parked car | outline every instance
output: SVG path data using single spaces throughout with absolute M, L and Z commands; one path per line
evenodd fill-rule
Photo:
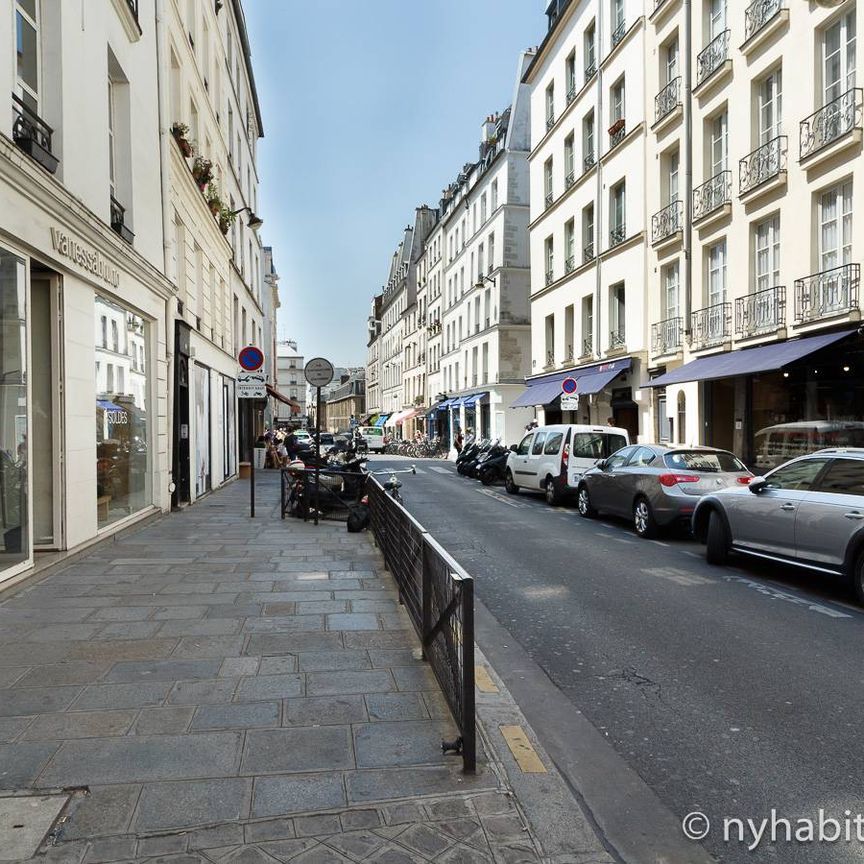
M 374 426 L 364 426 L 359 429 L 362 438 L 365 440 L 366 448 L 369 452 L 382 452 L 384 449 L 384 432 L 383 428 Z
M 628 432 L 623 428 L 567 424 L 559 424 L 536 428 L 525 435 L 519 445 L 512 445 L 505 470 L 505 487 L 508 493 L 515 494 L 521 489 L 544 492 L 547 502 L 554 505 L 566 497 L 575 494 L 582 475 L 599 459 L 607 457 L 629 442 Z
M 695 536 L 706 545 L 706 559 L 710 564 L 724 565 L 731 551 L 810 569 L 820 573 L 841 575 L 849 580 L 859 602 L 864 604 L 864 448 L 829 448 L 791 461 L 760 477 L 754 477 L 747 488 L 726 489 L 704 497 L 694 511 L 692 523 Z
M 756 469 L 762 472 L 775 468 L 796 457 L 810 454 L 825 448 L 836 447 L 848 448 L 864 446 L 864 423 L 855 421 L 802 421 L 775 425 L 761 429 L 754 435 L 754 453 Z
M 690 518 L 700 497 L 719 488 L 744 487 L 753 476 L 738 458 L 730 452 L 713 448 L 644 444 L 625 447 L 586 471 L 579 484 L 577 498 L 579 514 L 588 519 L 601 512 L 631 518 L 637 535 L 644 538 L 655 537 L 660 528 Z

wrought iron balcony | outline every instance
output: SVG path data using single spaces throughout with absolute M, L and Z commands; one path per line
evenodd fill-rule
M 612 33 L 611 38 L 611 47 L 614 49 L 623 39 L 627 31 L 625 21 L 622 20 Z
M 583 168 L 586 173 L 589 170 L 594 166 L 595 162 L 595 157 L 593 153 L 589 153 L 583 157 Z
M 651 343 L 653 354 L 659 356 L 674 353 L 682 346 L 683 332 L 683 317 L 672 317 L 652 325 Z
M 573 345 L 568 345 L 566 354 L 565 354 L 564 361 L 562 361 L 566 364 L 574 361 Z
M 732 304 L 727 302 L 712 305 L 690 313 L 690 343 L 693 350 L 699 350 L 721 343 L 730 337 L 732 317 Z
M 655 245 L 683 230 L 684 214 L 684 206 L 682 201 L 675 200 L 652 216 L 652 245 Z
M 782 135 L 774 138 L 755 150 L 739 161 L 739 195 L 744 195 L 763 184 L 773 179 L 786 170 L 787 148 L 787 136 Z
M 554 126 L 556 121 L 554 113 L 548 113 L 546 119 L 546 130 L 548 131 Z
M 565 188 L 568 189 L 574 185 L 575 181 L 575 172 L 572 168 L 567 174 L 565 178 Z
M 544 201 L 544 208 L 547 209 L 551 206 L 554 200 L 553 193 L 550 191 L 545 194 Z
M 729 57 L 729 47 L 731 30 L 726 29 L 708 43 L 708 44 L 697 56 L 697 86 L 707 80 Z
M 624 138 L 626 134 L 626 126 L 624 118 L 620 118 L 609 128 L 609 148 L 610 150 L 619 144 Z
M 786 286 L 775 286 L 751 293 L 735 300 L 735 332 L 740 339 L 775 332 L 785 324 L 786 306 Z
M 596 61 L 592 60 L 586 64 L 584 72 L 585 76 L 585 82 L 589 81 L 596 73 L 597 69 L 596 65 Z
M 859 308 L 858 293 L 860 278 L 860 264 L 845 264 L 795 281 L 795 318 L 797 322 L 808 323 L 854 310 Z
M 569 274 L 575 269 L 575 255 L 571 255 L 566 258 L 565 263 L 565 272 Z
M 799 158 L 803 160 L 836 141 L 854 129 L 862 129 L 862 88 L 852 88 L 808 117 L 800 123 L 800 149 Z
M 51 174 L 56 172 L 59 162 L 52 152 L 52 143 L 53 129 L 46 123 L 19 98 L 16 94 L 12 94 L 13 106 L 13 139 L 15 144 Z
M 111 228 L 127 242 L 132 243 L 134 238 L 134 234 L 125 223 L 125 209 L 112 195 L 110 198 L 110 212 Z
M 744 33 L 746 42 L 770 22 L 784 8 L 785 0 L 754 0 L 745 10 L 745 22 Z
M 569 83 L 566 95 L 566 104 L 569 106 L 575 100 L 577 92 L 576 88 L 575 79 Z
M 677 76 L 668 83 L 655 97 L 655 123 L 659 121 L 671 113 L 677 107 L 681 104 L 681 76 Z
M 583 250 L 583 263 L 587 263 L 594 259 L 595 256 L 594 251 L 594 246 L 593 242 L 586 245 Z
M 622 325 L 610 331 L 610 339 L 609 344 L 610 350 L 621 348 L 626 345 L 626 336 L 625 327 Z
M 552 269 L 548 269 L 545 273 L 545 285 L 547 286 L 551 285 L 554 280 L 554 272 Z
M 546 363 L 544 368 L 549 369 L 553 368 L 555 366 L 554 351 L 547 351 L 546 359 Z
M 612 248 L 622 243 L 626 237 L 626 225 L 622 222 L 621 224 L 613 225 L 610 229 L 610 234 L 609 247 Z
M 593 351 L 593 337 L 594 336 L 590 335 L 583 338 L 582 346 L 583 350 L 582 356 L 592 355 Z
M 732 176 L 731 170 L 722 171 L 692 191 L 692 218 L 695 223 L 719 208 L 731 202 Z

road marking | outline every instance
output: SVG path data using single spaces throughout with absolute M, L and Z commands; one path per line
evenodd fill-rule
M 635 541 L 629 539 L 617 537 L 613 537 L 611 538 L 617 542 L 631 545 L 635 543 Z
M 414 473 L 420 475 L 420 474 L 424 474 L 426 473 L 423 469 L 415 467 L 414 468 Z
M 543 764 L 530 742 L 521 725 L 503 725 L 499 727 L 504 738 L 519 767 L 523 773 L 547 773 L 547 769 Z
M 429 470 L 437 473 L 444 474 L 451 474 L 453 473 L 451 469 L 435 466 L 430 466 Z
M 663 541 L 655 540 L 653 540 L 649 541 L 657 545 L 665 547 L 669 547 L 671 545 L 668 543 Z
M 703 556 L 700 555 L 691 551 L 685 550 L 681 550 L 681 554 L 686 555 L 690 557 L 702 560 Z
M 773 600 L 779 600 L 801 606 L 810 611 L 825 615 L 832 618 L 849 618 L 853 616 L 832 608 L 775 588 L 760 582 L 728 573 L 724 573 L 722 577 L 726 582 L 736 582 L 756 591 Z
M 499 689 L 492 679 L 485 666 L 479 665 L 475 667 L 475 683 L 478 690 L 484 693 L 496 694 L 500 692 Z
M 481 489 L 476 489 L 478 492 L 507 505 L 516 508 L 524 508 L 530 505 L 515 502 L 491 490 L 479 488 Z

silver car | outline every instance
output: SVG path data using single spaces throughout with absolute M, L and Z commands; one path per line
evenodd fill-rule
M 694 512 L 692 523 L 695 536 L 706 544 L 706 559 L 711 564 L 724 565 L 732 551 L 811 569 L 817 572 L 844 576 L 850 580 L 859 602 L 864 603 L 864 448 L 830 448 L 792 460 L 761 477 L 754 477 L 747 488 L 730 488 L 702 498 Z
M 636 534 L 645 538 L 656 536 L 659 528 L 683 520 L 689 520 L 700 497 L 727 487 L 741 487 L 749 482 L 752 475 L 738 458 L 730 452 L 713 448 L 642 444 L 625 447 L 585 472 L 578 487 L 577 499 L 580 516 L 590 518 L 602 512 L 632 518 Z

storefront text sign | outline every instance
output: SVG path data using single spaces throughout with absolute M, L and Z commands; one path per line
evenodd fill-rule
M 51 227 L 51 234 L 53 249 L 60 255 L 67 258 L 80 267 L 102 280 L 107 284 L 115 288 L 119 285 L 120 274 L 116 267 L 112 266 L 98 251 L 83 245 L 60 229 Z

